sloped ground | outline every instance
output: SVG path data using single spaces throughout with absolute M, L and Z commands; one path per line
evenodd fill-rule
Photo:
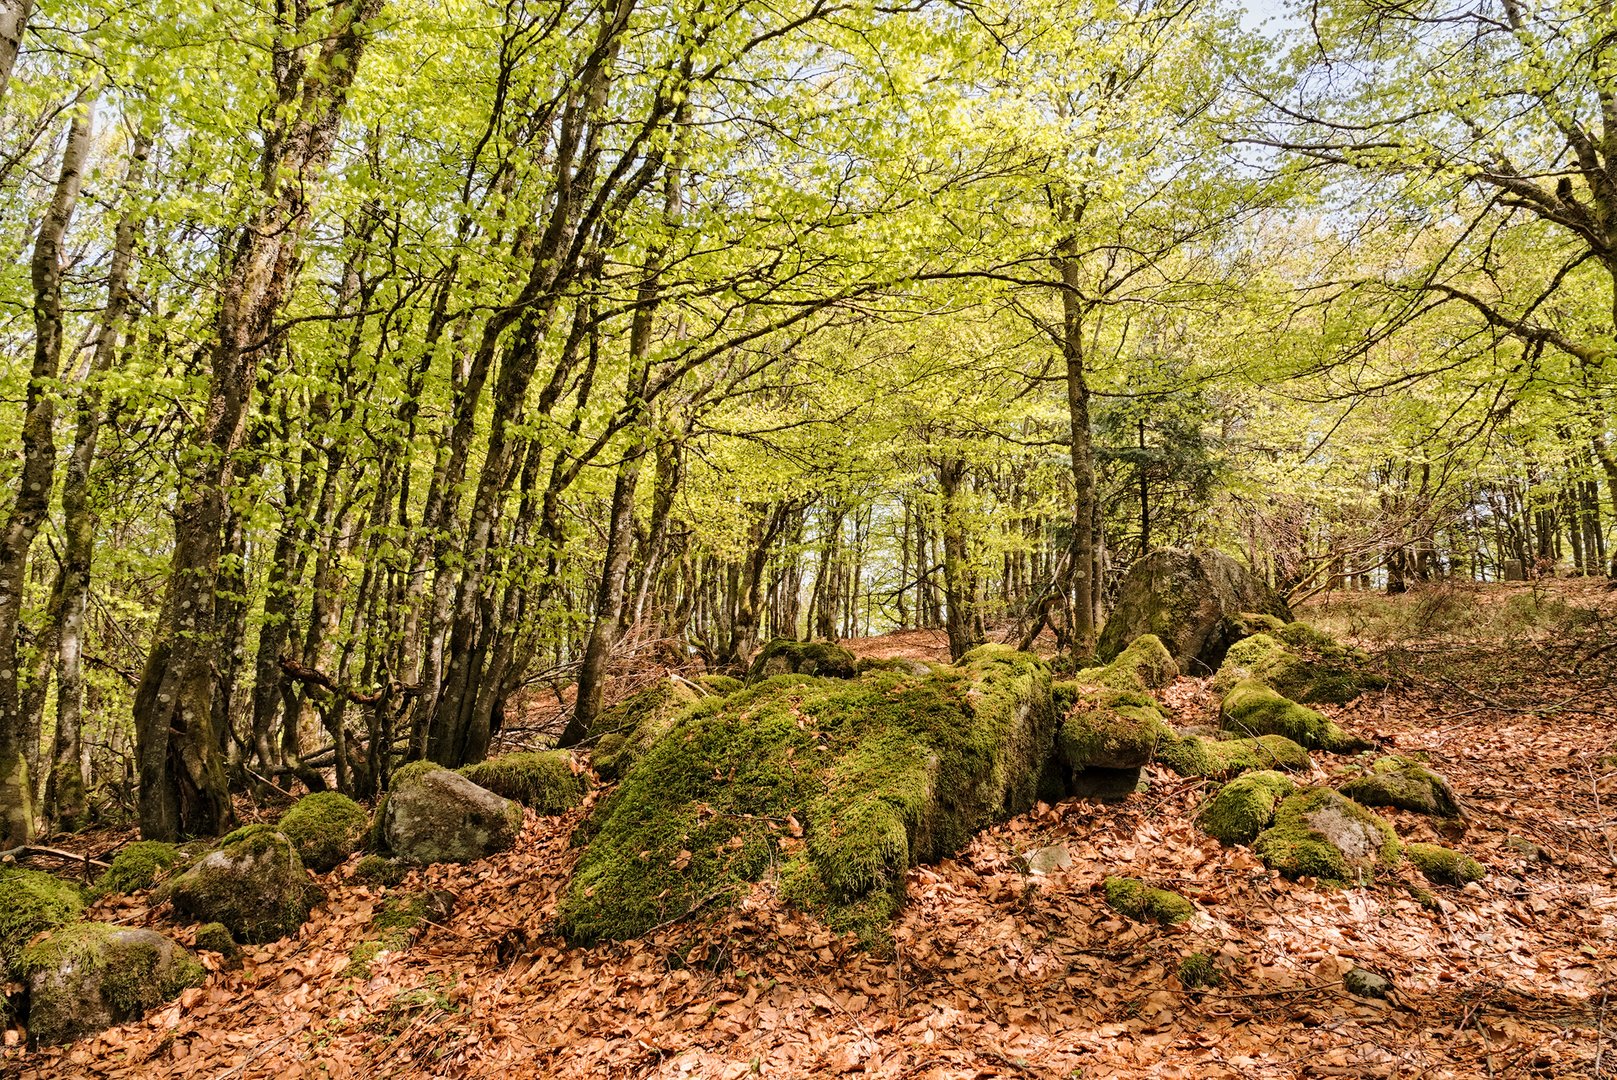
M 149 1017 L 62 1050 L 0 1056 L 0 1069 L 28 1077 L 111 1076 L 299 1077 L 487 1075 L 581 1077 L 779 1076 L 1590 1077 L 1617 1072 L 1616 1019 L 1606 1000 L 1617 977 L 1617 701 L 1608 617 L 1569 617 L 1575 629 L 1525 619 L 1506 627 L 1489 615 L 1485 639 L 1446 637 L 1405 619 L 1416 599 L 1382 609 L 1321 612 L 1332 630 L 1384 634 L 1386 661 L 1404 683 L 1335 712 L 1401 752 L 1427 752 L 1474 808 L 1468 830 L 1440 838 L 1425 818 L 1390 812 L 1405 839 L 1444 840 L 1481 858 L 1491 874 L 1466 890 L 1437 889 L 1440 911 L 1425 910 L 1397 881 L 1347 892 L 1276 880 L 1244 849 L 1224 849 L 1192 826 L 1200 784 L 1153 770 L 1151 790 L 1112 807 L 1070 800 L 982 833 L 958 858 L 914 871 L 893 957 L 871 957 L 781 903 L 764 884 L 739 908 L 704 924 L 673 925 L 630 945 L 572 949 L 547 930 L 575 854 L 567 838 L 585 809 L 561 818 L 531 819 L 515 851 L 466 867 L 431 867 L 400 887 L 448 888 L 459 896 L 454 916 L 403 952 L 384 955 L 364 982 L 341 974 L 381 893 L 325 878 L 330 897 L 297 939 L 246 951 L 246 962 Z M 1197 903 L 1198 917 L 1176 929 L 1128 923 L 1103 905 L 1099 881 L 1120 872 L 1181 891 Z M 1355 963 L 1389 974 L 1398 989 L 1391 1001 L 1362 1002 L 1343 994 L 1339 975 Z M 1216 953 L 1225 983 L 1214 991 L 1186 992 L 1174 972 L 1192 951 Z M 1184 723 L 1204 716 L 1212 701 L 1201 683 L 1181 679 L 1166 695 Z M 1059 842 L 1073 864 L 1043 877 L 1022 873 L 1017 854 Z M 115 913 L 129 923 L 163 922 L 163 913 L 130 906 Z M 1587 608 L 1611 602 L 1593 591 L 1571 597 Z M 1541 846 L 1549 858 L 1533 858 L 1511 835 Z M 1496 601 L 1491 592 L 1466 601 L 1472 609 Z

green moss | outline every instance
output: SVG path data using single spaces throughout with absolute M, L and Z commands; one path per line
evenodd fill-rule
M 1412 759 L 1395 755 L 1376 760 L 1368 774 L 1351 779 L 1341 787 L 1341 793 L 1367 806 L 1389 806 L 1440 817 L 1459 817 L 1461 808 L 1451 786 L 1446 779 Z
M 955 850 L 985 824 L 1033 805 L 1038 767 L 1052 742 L 1048 670 L 1035 658 L 998 646 L 969 653 L 959 667 L 922 676 L 907 670 L 872 670 L 853 682 L 778 675 L 723 699 L 707 699 L 682 711 L 673 727 L 646 750 L 616 791 L 598 805 L 584 833 L 591 837 L 560 910 L 560 926 L 575 941 L 630 937 L 709 905 L 724 903 L 775 867 L 788 900 L 818 913 L 833 927 L 869 931 L 887 921 L 900 903 L 905 869 Z
M 1225 844 L 1251 844 L 1262 830 L 1273 821 L 1276 808 L 1281 800 L 1295 791 L 1295 784 L 1289 777 L 1277 771 L 1258 771 L 1245 774 L 1225 785 L 1202 810 L 1196 821 L 1201 828 Z
M 206 979 L 206 972 L 193 956 L 155 932 L 95 922 L 81 922 L 60 928 L 23 951 L 17 965 L 19 977 L 28 982 L 41 975 L 64 983 L 52 986 L 48 1002 L 35 1001 L 30 1018 L 36 1036 L 45 1042 L 58 1042 L 103 1025 L 94 1022 L 94 1013 L 105 1012 L 105 1020 L 115 1023 L 134 1018 Z
M 590 737 L 596 741 L 591 763 L 603 778 L 616 779 L 624 775 L 645 750 L 672 727 L 680 712 L 698 699 L 698 695 L 682 682 L 665 680 L 632 695 L 615 705 L 602 711 L 592 729 Z
M 1141 691 L 1165 687 L 1179 675 L 1177 663 L 1158 637 L 1153 634 L 1145 634 L 1137 638 L 1107 665 L 1080 669 L 1073 679 L 1075 683 L 1124 691 Z
M 76 885 L 46 873 L 15 867 L 0 867 L 0 974 L 13 972 L 20 955 L 30 939 L 42 931 L 54 928 L 77 919 L 85 908 L 84 896 Z
M 788 674 L 802 674 L 819 677 L 848 679 L 855 676 L 858 660 L 851 651 L 833 642 L 819 641 L 803 642 L 789 639 L 777 638 L 767 643 L 753 661 L 747 676 L 747 683 L 753 684 L 775 675 Z
M 506 798 L 515 800 L 543 815 L 559 814 L 579 805 L 586 789 L 587 776 L 573 771 L 570 755 L 564 751 L 510 753 L 460 769 L 461 774 L 477 784 Z
M 166 883 L 163 891 L 179 910 L 200 920 L 222 922 L 238 941 L 261 944 L 296 933 L 322 894 L 308 879 L 301 859 L 289 839 L 267 824 L 253 824 L 227 835 L 216 848 Z
M 367 937 L 352 950 L 345 974 L 352 977 L 369 977 L 373 961 L 383 952 L 397 952 L 408 948 L 427 925 L 447 918 L 450 910 L 446 892 L 423 892 L 388 898 L 374 914 L 366 932 Z
M 1306 748 L 1342 753 L 1355 752 L 1371 745 L 1364 740 L 1350 735 L 1321 713 L 1292 701 L 1257 679 L 1246 679 L 1234 685 L 1224 697 L 1221 713 L 1224 729 L 1247 735 L 1281 735 Z
M 720 674 L 708 674 L 697 677 L 696 683 L 714 695 L 724 696 L 738 691 L 744 688 L 745 684 L 743 680 L 731 676 Z
M 1381 818 L 1329 788 L 1315 788 L 1295 794 L 1280 802 L 1273 825 L 1258 836 L 1253 848 L 1266 865 L 1290 878 L 1312 877 L 1329 884 L 1361 884 L 1378 869 L 1388 869 L 1396 863 L 1401 845 L 1390 826 Z
M 98 878 L 94 891 L 95 896 L 132 893 L 151 887 L 163 873 L 183 861 L 184 856 L 176 845 L 158 841 L 136 841 L 125 846 L 114 855 L 110 867 Z
M 1181 962 L 1176 973 L 1182 987 L 1187 990 L 1218 987 L 1222 982 L 1222 976 L 1211 955 L 1202 952 L 1188 954 Z
M 1297 702 L 1343 704 L 1367 691 L 1384 687 L 1385 680 L 1369 670 L 1370 658 L 1364 651 L 1340 646 L 1332 637 L 1301 623 L 1292 623 L 1244 638 L 1230 648 L 1212 684 L 1216 693 L 1226 693 L 1242 680 L 1255 679 L 1267 685 L 1281 695 Z
M 1168 925 L 1184 922 L 1194 916 L 1194 908 L 1188 900 L 1174 892 L 1150 887 L 1138 879 L 1112 876 L 1104 880 L 1103 887 L 1106 903 L 1115 910 L 1129 918 L 1138 921 L 1153 921 Z
M 1439 845 L 1423 843 L 1409 843 L 1404 846 L 1404 853 L 1412 864 L 1433 883 L 1446 885 L 1461 886 L 1470 882 L 1479 881 L 1486 875 L 1486 870 L 1480 862 L 1470 856 Z
M 196 932 L 194 939 L 195 948 L 218 953 L 227 957 L 233 956 L 239 951 L 237 943 L 227 927 L 218 922 L 211 922 L 200 927 Z
M 1180 775 L 1224 779 L 1255 770 L 1308 771 L 1313 767 L 1307 750 L 1281 735 L 1266 735 L 1246 738 L 1210 739 L 1199 736 L 1180 736 L 1169 731 L 1158 741 L 1156 759 Z
M 309 794 L 301 799 L 280 818 L 277 828 L 291 842 L 306 866 L 318 873 L 328 872 L 345 860 L 358 848 L 370 824 L 369 814 L 354 800 L 337 792 L 328 791 Z
M 1171 734 L 1155 701 L 1143 692 L 1091 688 L 1080 683 L 1064 684 L 1060 693 L 1053 692 L 1053 697 L 1061 702 L 1073 698 L 1073 703 L 1063 716 L 1057 734 L 1056 748 L 1063 762 L 1071 768 L 1137 768 L 1149 763 L 1159 739 Z
M 358 861 L 350 875 L 350 880 L 360 883 L 387 886 L 396 885 L 408 875 L 410 868 L 383 856 L 375 854 L 367 854 Z

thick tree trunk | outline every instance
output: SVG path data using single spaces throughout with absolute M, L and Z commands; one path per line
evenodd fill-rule
M 63 337 L 61 287 L 63 241 L 77 202 L 82 172 L 90 144 L 91 116 L 81 110 L 71 122 L 53 198 L 36 236 L 31 267 L 34 296 L 35 349 L 26 392 L 18 481 L 0 537 L 0 844 L 9 848 L 31 840 L 34 827 L 33 791 L 26 758 L 38 748 L 23 746 L 27 724 L 21 690 L 22 657 L 18 647 L 30 549 L 49 507 L 55 467 L 54 421 L 55 405 L 51 384 L 59 375 Z
M 0 0 L 0 102 L 3 102 L 14 66 L 20 52 L 21 42 L 34 6 L 34 0 Z

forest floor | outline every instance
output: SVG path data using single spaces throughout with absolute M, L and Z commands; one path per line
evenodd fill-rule
M 912 871 L 893 956 L 871 956 L 785 905 L 765 883 L 733 911 L 626 944 L 574 949 L 548 929 L 575 854 L 568 837 L 588 807 L 559 818 L 531 817 L 515 850 L 471 865 L 428 867 L 401 887 L 450 889 L 458 898 L 453 916 L 404 951 L 382 955 L 368 981 L 342 974 L 382 893 L 326 875 L 327 900 L 295 939 L 245 950 L 245 961 L 144 1019 L 62 1049 L 24 1054 L 9 1031 L 0 1069 L 27 1078 L 505 1076 L 587 1077 L 1552 1077 L 1617 1075 L 1617 965 L 1617 595 L 1583 582 L 1540 587 L 1432 588 L 1400 598 L 1352 597 L 1301 614 L 1370 647 L 1396 683 L 1337 712 L 1342 720 L 1399 751 L 1429 754 L 1470 806 L 1467 824 L 1441 838 L 1485 862 L 1488 878 L 1463 889 L 1438 889 L 1438 910 L 1424 909 L 1396 879 L 1358 890 L 1327 890 L 1273 878 L 1245 848 L 1225 849 L 1193 826 L 1201 785 L 1152 769 L 1150 791 L 1110 806 L 1075 800 L 1042 808 L 983 833 L 954 859 Z M 1121 872 L 1167 886 L 1195 900 L 1198 917 L 1176 929 L 1128 923 L 1103 904 L 1100 880 Z M 1191 951 L 1216 953 L 1225 981 L 1214 991 L 1185 991 L 1174 972 Z M 1165 696 L 1183 723 L 1205 719 L 1213 702 L 1202 682 L 1182 678 Z M 1359 964 L 1394 980 L 1390 1001 L 1347 997 L 1339 976 Z M 931 637 L 915 632 L 854 643 L 861 653 L 934 657 Z M 1049 843 L 1067 846 L 1072 866 L 1044 876 L 1021 872 L 1018 854 Z M 96 915 L 190 934 L 128 898 Z M 1405 839 L 1439 839 L 1428 819 L 1391 812 Z M 1317 754 L 1323 780 L 1339 761 Z

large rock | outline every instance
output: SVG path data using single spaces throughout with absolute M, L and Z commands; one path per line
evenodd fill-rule
M 1102 631 L 1097 648 L 1098 657 L 1108 661 L 1119 655 L 1130 642 L 1147 633 L 1159 637 L 1184 673 L 1201 675 L 1216 671 L 1230 644 L 1245 633 L 1239 616 L 1248 612 L 1290 618 L 1285 602 L 1252 573 L 1230 557 L 1210 550 L 1166 548 L 1155 550 L 1133 564 L 1123 582 L 1119 600 Z
M 1400 845 L 1391 827 L 1376 815 L 1331 789 L 1319 788 L 1302 791 L 1283 800 L 1276 810 L 1273 825 L 1258 835 L 1253 849 L 1266 865 L 1290 878 L 1309 876 L 1333 884 L 1366 884 L 1377 870 L 1391 869 L 1399 857 Z
M 849 679 L 856 675 L 857 659 L 851 651 L 833 642 L 817 641 L 804 642 L 788 639 L 774 639 L 764 646 L 749 668 L 747 682 L 754 683 L 772 676 L 786 674 L 803 674 L 821 677 Z
M 191 953 L 156 931 L 83 921 L 58 930 L 24 950 L 18 967 L 29 988 L 28 1028 L 31 1039 L 40 1044 L 50 1045 L 70 1041 L 138 1017 L 205 979 L 204 969 Z
M 31 938 L 43 931 L 77 919 L 83 912 L 85 903 L 82 891 L 72 883 L 43 872 L 15 867 L 0 867 L 0 978 L 13 972 L 19 956 Z
M 373 836 L 377 847 L 403 862 L 423 865 L 444 862 L 468 862 L 511 848 L 522 828 L 522 806 L 482 787 L 463 775 L 428 762 L 415 762 L 396 772 L 388 793 L 377 813 Z
M 1462 815 L 1462 808 L 1451 785 L 1444 777 L 1411 759 L 1392 754 L 1375 762 L 1369 773 L 1351 779 L 1340 788 L 1343 794 L 1366 806 L 1388 806 L 1441 817 L 1458 817 Z
M 304 865 L 290 839 L 266 824 L 245 826 L 225 837 L 217 848 L 203 856 L 159 890 L 159 898 L 167 897 L 177 910 L 201 922 L 221 922 L 237 940 L 246 943 L 264 943 L 294 934 L 307 919 L 311 908 L 321 899 L 321 891 L 310 881 Z
M 355 852 L 367 833 L 370 822 L 369 814 L 352 799 L 338 792 L 325 791 L 308 794 L 291 807 L 281 818 L 276 828 L 292 842 L 306 867 L 318 873 L 329 872 Z

